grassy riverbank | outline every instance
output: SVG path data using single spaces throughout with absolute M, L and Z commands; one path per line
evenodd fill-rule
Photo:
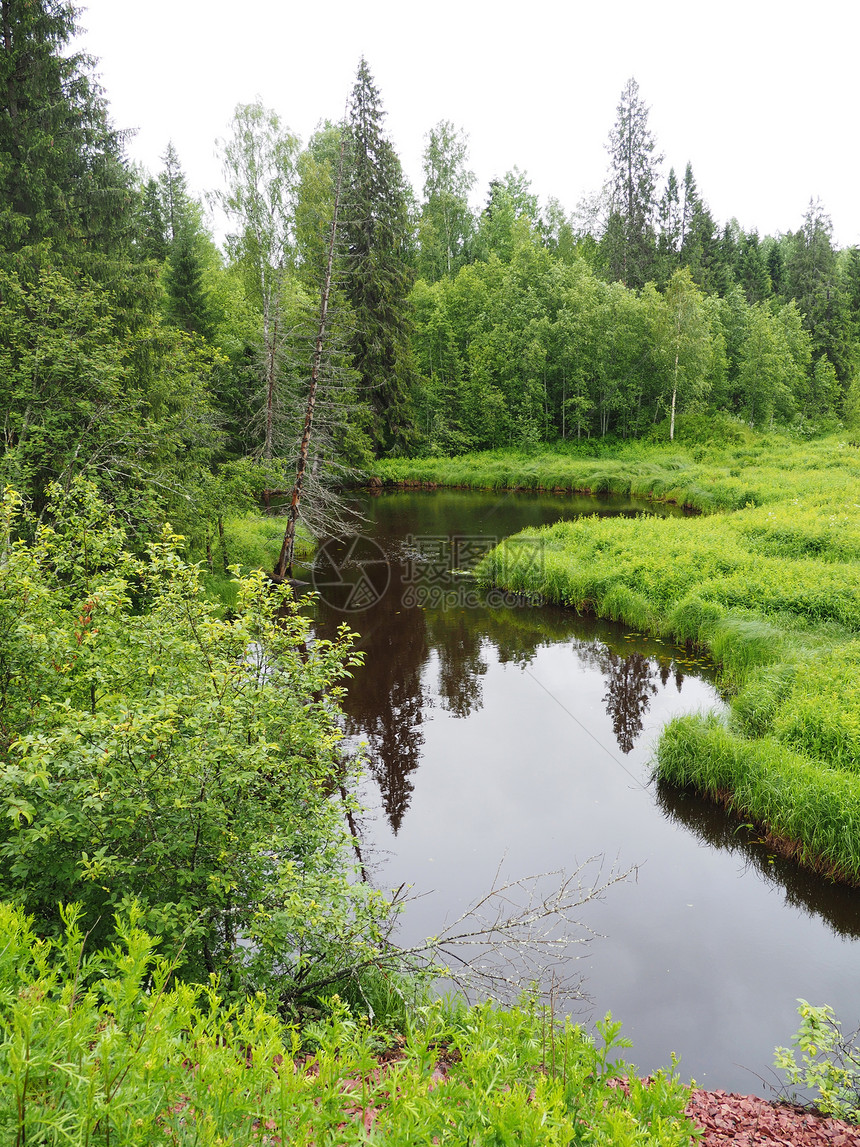
M 696 787 L 759 826 L 803 863 L 849 883 L 860 884 L 860 559 L 860 451 L 838 436 L 805 444 L 770 435 L 746 441 L 695 446 L 622 445 L 614 456 L 492 454 L 467 458 L 388 463 L 381 473 L 384 480 L 442 482 L 461 485 L 607 490 L 675 500 L 711 512 L 689 519 L 580 519 L 520 535 L 490 555 L 481 571 L 487 582 L 623 622 L 640 631 L 665 636 L 708 650 L 719 665 L 731 708 L 728 721 L 696 715 L 671 722 L 659 743 L 657 767 L 663 779 Z
M 286 525 L 286 517 L 262 514 L 258 512 L 226 517 L 222 522 L 222 534 L 210 541 L 206 552 L 195 552 L 194 559 L 204 562 L 202 581 L 208 597 L 230 607 L 235 607 L 238 593 L 238 583 L 227 567 L 237 565 L 245 572 L 258 569 L 270 572 L 274 569 L 278 559 Z M 299 521 L 296 528 L 295 557 L 300 560 L 313 554 L 315 542 L 304 523 Z

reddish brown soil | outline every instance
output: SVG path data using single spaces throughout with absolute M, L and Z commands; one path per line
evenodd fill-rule
M 721 1147 L 730 1143 L 745 1147 L 764 1145 L 771 1147 L 860 1147 L 860 1127 L 832 1118 L 812 1114 L 806 1109 L 785 1104 L 774 1104 L 754 1096 L 741 1096 L 720 1091 L 696 1091 L 692 1095 L 686 1112 L 705 1133 L 700 1141 L 706 1147 Z

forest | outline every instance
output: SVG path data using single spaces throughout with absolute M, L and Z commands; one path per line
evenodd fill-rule
M 311 448 L 306 513 L 311 521 L 328 485 L 337 485 L 377 457 L 445 453 L 573 439 L 674 438 L 679 416 L 720 412 L 762 429 L 783 425 L 804 438 L 855 417 L 860 326 L 860 250 L 834 248 L 831 221 L 821 203 L 798 204 L 798 231 L 768 237 L 713 218 L 690 165 L 663 171 L 642 93 L 633 78 L 624 86 L 607 140 L 608 165 L 604 187 L 570 214 L 554 199 L 541 205 L 518 168 L 492 181 L 478 210 L 465 132 L 446 120 L 427 130 L 421 193 L 409 187 L 384 127 L 385 109 L 366 60 L 360 61 L 344 124 L 323 123 L 306 143 L 294 135 L 276 110 L 239 104 L 220 144 L 224 183 L 197 199 L 169 140 L 156 174 L 131 166 L 88 57 L 68 50 L 76 18 L 63 4 L 31 7 L 9 2 L 6 18 L 2 236 L 3 478 L 41 506 L 49 482 L 86 473 L 137 531 L 166 511 L 201 552 L 226 505 L 252 505 L 264 490 L 289 486 L 303 423 L 335 202 L 338 206 L 329 301 Z M 228 221 L 226 243 L 214 242 L 210 209 Z
M 766 237 L 713 217 L 690 165 L 665 168 L 636 80 L 626 82 L 608 135 L 605 184 L 572 212 L 555 199 L 541 204 L 518 167 L 477 190 L 464 129 L 442 120 L 425 134 L 423 188 L 410 188 L 385 127 L 385 106 L 366 59 L 359 60 L 343 123 L 324 122 L 303 142 L 274 108 L 239 103 L 220 143 L 223 182 L 197 195 L 168 139 L 158 172 L 132 165 L 91 58 L 74 47 L 79 14 L 67 0 L 0 0 L 0 479 L 0 919 L 0 1127 L 13 1143 L 368 1142 L 362 1112 L 374 1106 L 387 1142 L 688 1143 L 687 1090 L 673 1069 L 615 1087 L 620 1026 L 607 1015 L 593 1034 L 557 1016 L 535 990 L 512 1007 L 432 1001 L 429 986 L 446 965 L 439 937 L 404 952 L 391 939 L 402 899 L 365 883 L 352 828 L 362 761 L 343 750 L 341 697 L 363 660 L 348 624 L 324 641 L 285 586 L 246 560 L 246 533 L 279 543 L 284 517 L 262 520 L 260 510 L 291 491 L 306 546 L 331 528 L 340 490 L 373 476 L 431 475 L 481 449 L 515 457 L 519 475 L 537 452 L 561 451 L 565 490 L 586 451 L 653 450 L 710 436 L 745 447 L 757 432 L 783 431 L 794 445 L 849 426 L 860 416 L 860 247 L 837 249 L 824 205 L 798 205 L 798 230 Z M 637 611 L 593 589 L 560 576 L 556 600 L 623 618 Z M 561 909 L 572 913 L 605 888 L 571 886 Z M 648 544 L 622 527 L 609 528 L 617 553 Z M 714 609 L 688 635 L 704 643 L 723 616 Z M 707 511 L 707 475 L 682 498 Z M 828 871 L 856 875 L 855 856 L 833 859 Z M 840 1076 L 833 1112 L 853 1114 Z M 375 1069 L 394 1046 L 401 1060 L 388 1076 Z M 433 1091 L 426 1081 L 441 1055 L 447 1075 Z M 346 1080 L 362 1087 L 363 1107 L 344 1096 Z M 741 478 L 725 505 L 745 507 Z M 451 1127 L 452 1103 L 471 1138 Z

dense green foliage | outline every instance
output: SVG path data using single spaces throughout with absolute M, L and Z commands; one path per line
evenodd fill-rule
M 681 181 L 672 167 L 661 191 L 660 158 L 636 80 L 626 84 L 610 134 L 606 191 L 586 213 L 570 217 L 555 199 L 542 207 L 519 168 L 491 182 L 483 211 L 473 211 L 466 134 L 443 120 L 425 138 L 423 199 L 416 203 L 383 126 L 385 111 L 366 60 L 361 60 L 343 126 L 326 124 L 304 145 L 275 112 L 259 103 L 238 106 L 223 151 L 225 181 L 208 199 L 229 216 L 232 228 L 224 253 L 217 250 L 169 142 L 157 177 L 132 174 L 85 56 L 67 51 L 76 27 L 72 5 L 4 2 L 5 85 L 0 154 L 8 194 L 0 296 L 8 314 L 0 348 L 11 356 L 2 468 L 25 494 L 43 498 L 46 482 L 86 470 L 112 498 L 117 485 L 147 485 L 130 501 L 153 499 L 190 533 L 189 499 L 217 520 L 199 493 L 214 469 L 243 457 L 262 461 L 248 494 L 289 486 L 293 452 L 300 432 L 341 138 L 346 141 L 342 212 L 319 399 L 308 469 L 313 480 L 308 509 L 332 477 L 377 455 L 466 451 L 572 439 L 674 435 L 677 416 L 728 412 L 761 429 L 788 423 L 807 435 L 859 416 L 860 254 L 832 246 L 832 224 L 820 204 L 811 202 L 797 233 L 761 238 L 732 221 L 719 230 L 687 165 Z M 134 512 L 152 522 L 159 516 L 149 503 Z M 51 340 L 77 349 L 62 361 Z
M 540 564 L 513 566 L 500 550 L 487 576 L 711 649 L 735 694 L 729 724 L 698 717 L 671 725 L 659 749 L 662 774 L 722 796 L 838 876 L 860 880 L 857 560 L 856 451 L 842 440 L 799 447 L 751 433 L 786 423 L 800 440 L 860 417 L 860 250 L 835 250 L 829 217 L 812 203 L 797 233 L 761 239 L 730 221 L 719 231 L 688 168 L 660 191 L 659 158 L 635 80 L 626 84 L 610 139 L 611 177 L 588 218 L 572 218 L 554 199 L 542 208 L 519 168 L 491 182 L 482 211 L 473 211 L 466 135 L 447 120 L 428 132 L 421 203 L 406 186 L 369 67 L 362 58 L 344 123 L 323 125 L 306 145 L 262 103 L 238 105 L 223 152 L 225 182 L 207 197 L 229 215 L 232 229 L 222 252 L 168 142 L 159 174 L 132 170 L 87 56 L 73 49 L 78 11 L 66 0 L 0 0 L 0 480 L 6 486 L 0 528 L 0 893 L 4 947 L 0 959 L 0 1126 L 20 1142 L 147 1143 L 193 1131 L 199 1143 L 367 1141 L 354 1109 L 378 1105 L 377 1134 L 389 1141 L 687 1143 L 682 1090 L 673 1079 L 610 1087 L 617 1026 L 607 1022 L 598 1045 L 536 1008 L 429 1008 L 420 1021 L 403 1013 L 402 968 L 421 969 L 389 944 L 393 905 L 354 876 L 345 813 L 352 809 L 356 764 L 341 752 L 339 689 L 357 662 L 346 631 L 333 643 L 317 640 L 289 596 L 232 566 L 270 564 L 282 531 L 254 514 L 262 495 L 288 487 L 303 413 L 341 153 L 345 189 L 306 496 L 322 531 L 325 486 L 378 457 L 413 454 L 411 462 L 378 462 L 384 477 L 462 484 L 626 491 L 735 514 L 692 521 L 575 523 L 539 536 Z M 360 1024 L 335 992 L 366 1013 L 393 998 L 408 1029 L 401 1062 L 377 1072 L 378 1035 Z M 318 1044 L 314 1061 L 293 1063 L 300 1037 L 280 1024 L 329 998 L 331 1018 L 303 1031 Z M 447 1079 L 430 1089 L 427 1074 L 441 1046 L 455 1052 Z M 702 442 L 690 452 L 632 440 Z M 344 1077 L 360 1081 L 361 1105 L 343 1093 Z M 517 447 L 473 460 L 464 450 Z M 206 596 L 230 597 L 229 616 Z
M 732 221 L 720 230 L 707 208 L 688 163 L 681 181 L 671 168 L 664 187 L 645 100 L 633 78 L 625 85 L 610 134 L 607 189 L 586 213 L 570 217 L 555 199 L 542 206 L 517 167 L 491 182 L 482 211 L 472 208 L 467 136 L 449 120 L 440 121 L 425 137 L 423 199 L 414 198 L 384 127 L 384 106 L 366 60 L 361 59 L 343 125 L 324 124 L 305 146 L 275 111 L 257 103 L 237 106 L 222 152 L 225 183 L 207 196 L 231 223 L 224 252 L 218 250 L 169 141 L 157 176 L 132 172 L 86 56 L 69 50 L 77 22 L 72 4 L 4 0 L 0 158 L 7 216 L 0 238 L 0 340 L 9 417 L 4 428 L 0 473 L 40 505 L 48 482 L 84 472 L 146 532 L 166 513 L 199 546 L 224 511 L 244 510 L 265 490 L 288 488 L 303 417 L 341 142 L 345 143 L 342 205 L 305 500 L 310 520 L 324 524 L 325 489 L 376 455 L 446 453 L 574 439 L 674 437 L 677 417 L 729 413 L 760 429 L 788 422 L 807 435 L 859 416 L 860 254 L 833 248 L 831 222 L 820 204 L 810 204 L 797 233 L 759 239 Z M 203 492 L 221 468 L 245 459 L 245 483 L 220 483 L 221 505 Z
M 76 9 L 69 3 L 1 0 L 2 46 L 0 53 L 0 88 L 3 92 L 0 125 L 0 254 L 6 267 L 12 254 L 19 255 L 47 242 L 75 263 L 110 274 L 127 243 L 131 177 L 122 155 L 122 136 L 109 124 L 104 97 L 90 75 L 91 61 L 84 53 L 64 50 L 76 32 Z
M 261 575 L 240 579 L 236 614 L 220 619 L 202 593 L 197 567 L 184 564 L 168 529 L 142 559 L 124 550 L 125 534 L 88 486 L 76 482 L 68 495 L 51 487 L 51 524 L 38 527 L 33 545 L 11 541 L 19 514 L 15 495 L 6 496 L 0 575 L 0 699 L 3 827 L 0 831 L 0 896 L 23 903 L 46 934 L 57 932 L 57 903 L 74 900 L 82 904 L 82 922 L 97 940 L 109 935 L 112 912 L 136 902 L 142 924 L 161 936 L 189 975 L 219 972 L 233 991 L 269 987 L 287 1001 L 366 958 L 388 909 L 361 882 L 353 883 L 343 802 L 349 803 L 355 767 L 339 753 L 338 683 L 357 662 L 345 630 L 336 642 L 308 641 L 309 622 L 283 594 L 272 594 Z
M 133 909 L 116 923 L 117 943 L 110 950 L 94 951 L 82 932 L 78 911 L 66 911 L 64 934 L 50 945 L 39 941 L 21 911 L 0 904 L 4 944 L 0 960 L 0 1130 L 5 1144 L 66 1143 L 76 1147 L 135 1147 L 181 1141 L 202 1144 L 310 1144 L 514 1142 L 542 1147 L 600 1142 L 618 1147 L 684 1147 L 694 1128 L 683 1112 L 689 1091 L 670 1073 L 657 1073 L 646 1085 L 615 1057 L 628 1044 L 608 1016 L 593 1039 L 568 1021 L 562 1025 L 532 999 L 505 1012 L 489 1004 L 474 1009 L 437 1003 L 422 1010 L 399 1043 L 398 1056 L 380 1068 L 378 1057 L 391 1038 L 357 1021 L 335 996 L 325 1018 L 299 1031 L 283 1027 L 262 996 L 239 1005 L 226 1004 L 215 982 L 203 987 L 176 981 Z M 629 1094 L 612 1082 L 620 1075 L 629 1076 Z M 440 1056 L 448 1065 L 443 1075 L 433 1073 Z

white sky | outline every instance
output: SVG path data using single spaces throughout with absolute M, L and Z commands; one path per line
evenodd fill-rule
M 116 126 L 138 129 L 128 153 L 155 173 L 169 138 L 173 140 L 192 189 L 199 194 L 221 182 L 214 140 L 227 134 L 234 105 L 260 97 L 305 141 L 320 119 L 341 117 L 361 53 L 366 56 L 388 114 L 387 129 L 419 197 L 424 133 L 445 118 L 469 133 L 477 201 L 484 202 L 488 181 L 516 164 L 527 172 L 542 200 L 555 195 L 567 210 L 601 185 L 607 169 L 605 145 L 624 83 L 634 75 L 651 110 L 650 127 L 666 160 L 681 175 L 689 158 L 702 194 L 720 225 L 735 215 L 743 227 L 773 234 L 798 228 L 810 197 L 820 197 L 840 246 L 860 243 L 860 166 L 858 116 L 860 1 L 726 0 L 706 5 L 696 0 L 575 0 L 507 5 L 474 0 L 317 0 L 84 0 L 82 46 L 96 57 Z

